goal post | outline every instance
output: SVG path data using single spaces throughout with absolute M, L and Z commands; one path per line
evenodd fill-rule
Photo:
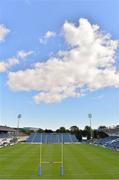
M 50 164 L 48 163 L 56 164 L 60 164 L 60 176 L 64 176 L 64 145 L 63 134 L 61 134 L 61 157 L 60 161 L 51 161 L 53 162 L 46 161 L 42 161 L 42 149 L 43 139 L 42 135 L 43 135 L 41 132 L 41 136 L 40 139 L 41 137 L 40 146 L 40 160 L 38 170 L 38 176 L 42 176 L 42 164 Z
M 42 134 L 41 132 L 41 136 L 40 139 L 41 137 L 40 144 L 40 163 L 38 169 L 38 175 L 41 176 L 42 176 Z
M 64 176 L 64 148 L 63 144 L 64 144 L 63 138 L 63 134 L 62 133 L 62 137 L 61 150 L 61 161 L 60 174 L 62 176 Z

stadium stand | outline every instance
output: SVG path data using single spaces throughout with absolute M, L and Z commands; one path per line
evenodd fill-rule
M 119 137 L 114 140 L 112 140 L 112 141 L 107 143 L 106 146 L 107 147 L 113 149 L 119 149 Z
M 95 143 L 96 145 L 100 145 L 106 147 L 110 149 L 114 149 L 118 150 L 119 148 L 119 136 L 111 136 L 101 139 L 97 140 Z
M 16 130 L 12 128 L 5 126 L 0 126 L 0 148 L 6 146 L 13 144 L 14 140 L 15 141 L 14 137 L 15 137 Z
M 99 139 L 95 142 L 95 144 L 100 145 L 106 145 L 114 140 L 117 140 L 115 139 L 119 138 L 118 136 L 110 136 L 105 138 Z
M 59 144 L 63 142 L 64 143 L 77 143 L 78 141 L 76 137 L 75 136 L 75 135 L 68 133 L 60 134 L 62 133 L 48 133 L 50 134 L 46 133 L 35 133 L 31 134 L 27 139 L 26 142 L 31 143 L 35 143 L 50 144 Z
M 0 133 L 0 139 L 3 138 L 8 138 L 10 136 L 8 134 L 4 133 Z
M 118 125 L 112 128 L 106 129 L 105 132 L 106 133 L 110 136 L 119 136 L 119 126 Z
M 111 127 L 105 130 L 105 132 L 108 136 L 108 137 L 96 140 L 94 144 L 104 146 L 108 148 L 113 149 L 119 150 L 119 125 L 116 126 L 112 128 Z

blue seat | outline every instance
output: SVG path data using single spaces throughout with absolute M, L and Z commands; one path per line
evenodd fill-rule
M 75 135 L 73 135 L 69 133 L 62 133 L 64 134 L 60 133 L 48 133 L 50 134 L 46 133 L 35 133 L 31 134 L 27 139 L 26 142 L 31 143 L 38 143 L 49 144 L 53 144 L 68 143 L 74 143 L 78 142 L 78 141 Z

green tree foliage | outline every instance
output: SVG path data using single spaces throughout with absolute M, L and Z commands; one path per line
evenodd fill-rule
M 43 133 L 45 131 L 43 129 L 39 128 L 37 131 L 37 133 Z

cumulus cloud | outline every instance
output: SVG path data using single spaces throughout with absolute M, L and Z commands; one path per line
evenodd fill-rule
M 47 43 L 48 39 L 50 39 L 56 36 L 56 33 L 52 31 L 47 31 L 42 38 L 39 39 L 40 43 L 43 44 Z
M 21 51 L 18 51 L 17 56 L 18 58 L 23 59 L 27 58 L 29 55 L 33 54 L 33 51 L 29 51 L 27 52 L 23 50 L 19 50 Z
M 49 103 L 59 102 L 66 98 L 71 97 L 80 97 L 88 93 L 88 92 L 96 90 L 107 87 L 115 87 L 119 88 L 119 71 L 116 66 L 116 51 L 118 47 L 119 43 L 118 41 L 112 39 L 109 34 L 104 34 L 100 29 L 98 25 L 93 25 L 86 19 L 81 18 L 77 26 L 74 24 L 69 22 L 65 22 L 63 26 L 64 37 L 66 42 L 70 47 L 70 49 L 63 51 L 58 52 L 55 57 L 51 57 L 45 62 L 40 63 L 36 63 L 32 69 L 28 69 L 24 71 L 13 72 L 9 72 L 8 77 L 8 81 L 7 83 L 12 90 L 17 91 L 30 91 L 35 90 L 37 93 L 33 98 L 36 103 L 44 102 Z
M 33 51 L 29 51 L 27 52 L 23 50 L 19 50 L 21 51 L 18 51 L 16 56 L 14 56 L 11 58 L 9 58 L 5 60 L 1 60 L 0 63 L 0 72 L 3 72 L 1 73 L 6 72 L 11 68 L 11 67 L 15 65 L 20 64 L 20 60 L 23 59 L 27 58 L 29 55 L 33 54 Z
M 12 57 L 12 58 L 7 59 L 9 60 L 4 61 L 0 61 L 0 72 L 5 72 L 14 65 L 19 64 L 19 62 L 17 58 L 16 57 Z
M 10 31 L 10 29 L 6 28 L 5 25 L 1 24 L 0 27 L 0 42 L 6 41 L 5 40 L 5 39 L 7 35 Z

